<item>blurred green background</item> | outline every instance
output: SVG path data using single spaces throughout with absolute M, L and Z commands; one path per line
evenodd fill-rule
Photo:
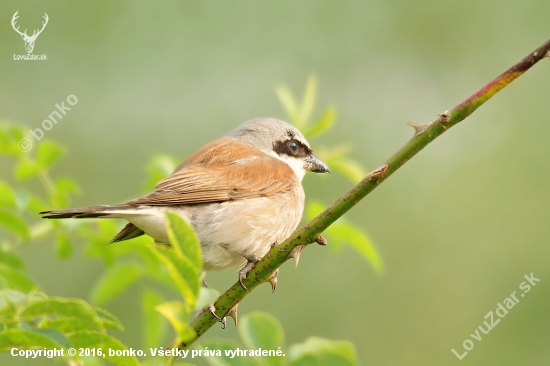
M 70 94 L 78 96 L 78 104 L 45 136 L 66 146 L 68 153 L 53 173 L 73 177 L 84 190 L 72 206 L 118 203 L 139 196 L 145 179 L 144 165 L 153 154 L 161 152 L 183 157 L 249 119 L 264 116 L 287 118 L 273 90 L 282 82 L 300 93 L 309 74 L 315 73 L 320 80 L 319 105 L 335 104 L 339 113 L 335 130 L 311 143 L 314 147 L 349 142 L 356 148 L 351 156 L 373 170 L 413 135 L 404 122 L 427 122 L 449 109 L 550 38 L 549 0 L 378 1 L 161 1 L 3 1 L 0 5 L 0 118 L 36 127 Z M 386 273 L 380 276 L 349 248 L 337 254 L 316 245 L 306 248 L 296 271 L 290 262 L 282 267 L 277 291 L 273 296 L 267 284 L 252 293 L 238 308 L 241 314 L 257 309 L 270 312 L 281 320 L 289 343 L 300 342 L 310 335 L 353 341 L 363 365 L 449 365 L 459 362 L 451 349 L 463 352 L 462 342 L 484 321 L 484 316 L 520 286 L 524 275 L 532 272 L 541 282 L 486 336 L 461 362 L 465 365 L 550 365 L 550 270 L 548 265 L 550 226 L 550 143 L 550 62 L 545 59 L 465 121 L 434 142 L 351 211 L 346 217 L 371 235 L 386 263 Z M 70 261 L 60 262 L 50 242 L 26 245 L 22 251 L 32 276 L 49 296 L 86 297 L 103 266 L 76 253 Z M 140 348 L 138 295 L 131 290 L 106 306 L 127 328 L 119 336 L 129 347 Z M 13 61 L 13 54 L 26 54 L 23 42 L 9 24 L 17 9 L 21 28 L 39 28 L 45 11 L 51 21 L 37 39 L 34 54 L 47 54 L 48 61 Z M 327 205 L 351 187 L 346 180 L 334 174 L 330 177 L 307 176 L 304 183 L 308 197 L 320 197 Z M 223 290 L 235 281 L 237 273 L 230 270 L 207 275 L 208 285 Z M 45 359 L 27 361 L 0 354 L 2 365 L 46 364 Z M 238 338 L 232 325 L 222 332 L 217 325 L 205 336 Z M 12 167 L 2 161 L 0 179 L 11 181 Z

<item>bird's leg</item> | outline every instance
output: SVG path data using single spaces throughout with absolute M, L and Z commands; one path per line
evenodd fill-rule
M 256 262 L 252 261 L 249 260 L 246 264 L 239 272 L 239 282 L 242 288 L 246 290 L 247 290 L 247 287 L 243 284 L 243 280 L 246 279 L 248 274 L 254 269 Z
M 254 269 L 255 265 L 261 258 L 253 255 L 251 256 L 244 257 L 247 259 L 247 263 L 245 265 L 239 272 L 239 282 L 242 288 L 246 290 L 247 290 L 247 287 L 243 284 L 243 280 L 247 278 L 248 274 Z
M 197 312 L 197 316 L 202 313 L 206 311 L 210 311 L 211 314 L 220 322 L 222 322 L 223 326 L 222 330 L 223 329 L 225 329 L 225 319 L 219 316 L 215 313 L 216 309 L 214 305 L 215 304 L 210 304 L 205 308 Z M 202 283 L 202 287 L 206 288 L 210 288 L 209 287 L 203 277 Z

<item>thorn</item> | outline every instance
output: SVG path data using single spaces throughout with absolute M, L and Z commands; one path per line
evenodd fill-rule
M 448 111 L 445 111 L 445 112 L 438 114 L 439 118 L 439 122 L 442 123 L 448 123 L 450 120 L 450 116 L 448 115 Z
M 277 278 L 279 273 L 279 269 L 277 268 L 266 280 L 266 282 L 268 282 L 271 284 L 272 288 L 272 293 L 274 293 L 276 289 L 277 285 Z
M 409 122 L 407 124 L 412 127 L 414 128 L 415 132 L 413 136 L 414 137 L 418 136 L 425 132 L 427 129 L 431 124 L 432 123 L 422 123 L 424 124 Z
M 222 317 L 220 321 L 222 324 L 222 328 L 221 328 L 222 330 L 226 329 L 226 318 L 224 315 L 223 319 Z
M 320 245 L 326 246 L 328 243 L 327 239 L 324 236 L 320 235 L 316 238 L 316 242 Z
M 300 256 L 302 251 L 305 246 L 304 244 L 298 244 L 300 245 L 296 245 L 290 252 L 287 257 L 287 259 L 292 258 L 290 257 L 294 258 L 295 262 L 295 268 L 297 267 L 299 262 Z
M 370 180 L 368 181 L 378 180 L 386 175 L 386 174 L 389 169 L 389 164 L 385 163 L 379 167 L 368 174 L 367 173 L 366 179 Z
M 234 321 L 235 326 L 237 326 L 238 322 L 238 316 L 237 311 L 239 303 L 237 303 L 228 311 L 227 316 L 231 317 Z

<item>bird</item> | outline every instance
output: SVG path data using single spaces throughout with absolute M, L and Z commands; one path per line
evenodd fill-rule
M 299 130 L 287 122 L 273 118 L 258 118 L 246 122 L 224 136 L 207 144 L 192 154 L 179 165 L 171 175 L 159 182 L 151 194 L 120 204 L 45 211 L 39 213 L 46 219 L 89 218 L 125 219 L 129 222 L 110 242 L 115 243 L 135 238 L 145 234 L 153 238 L 156 243 L 170 245 L 164 223 L 166 211 L 175 212 L 192 226 L 196 233 L 202 250 L 203 270 L 207 271 L 239 266 L 239 283 L 246 289 L 243 281 L 254 266 L 271 248 L 285 240 L 296 228 L 301 220 L 304 208 L 305 196 L 302 180 L 306 172 L 329 173 L 329 166 L 313 153 L 308 142 Z M 276 284 L 276 271 L 270 281 L 274 291 Z

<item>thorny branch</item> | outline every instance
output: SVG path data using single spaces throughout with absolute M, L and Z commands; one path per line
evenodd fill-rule
M 334 222 L 427 145 L 450 128 L 463 120 L 475 111 L 480 106 L 543 58 L 550 57 L 550 39 L 515 65 L 453 108 L 438 115 L 437 119 L 430 123 L 422 124 L 409 123 L 415 130 L 415 134 L 404 146 L 378 168 L 369 174 L 359 183 L 306 225 L 295 232 L 281 244 L 271 249 L 266 256 L 259 261 L 244 281 L 245 289 L 237 282 L 215 301 L 216 314 L 221 317 L 233 316 L 236 324 L 236 308 L 241 300 L 257 286 L 269 280 L 271 275 L 288 259 L 292 257 L 297 261 L 301 252 L 304 247 L 314 242 L 323 243 L 323 238 L 318 236 Z M 200 337 L 212 326 L 218 321 L 208 310 L 198 315 L 191 325 L 196 333 L 196 338 L 179 346 L 185 348 Z

